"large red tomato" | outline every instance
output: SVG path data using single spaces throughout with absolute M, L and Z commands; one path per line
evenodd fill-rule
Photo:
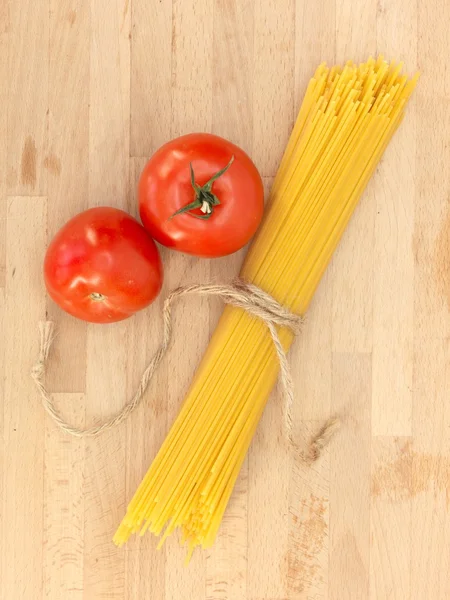
M 52 299 L 64 310 L 74 316 L 86 321 L 101 323 L 110 323 L 124 319 L 150 304 L 156 297 L 161 289 L 163 274 L 162 264 L 156 245 L 144 228 L 131 216 L 117 208 L 97 207 L 78 214 L 63 226 L 52 240 L 46 254 L 44 265 L 45 284 Z
M 183 252 L 203 257 L 215 257 L 230 254 L 243 247 L 255 233 L 263 215 L 264 197 L 262 180 L 254 164 L 245 152 L 227 140 L 207 133 L 198 133 L 181 136 L 161 147 L 151 158 L 144 169 L 139 182 L 139 201 L 140 215 L 144 226 L 157 241 L 164 245 Z

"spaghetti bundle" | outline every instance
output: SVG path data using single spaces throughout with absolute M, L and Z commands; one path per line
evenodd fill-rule
M 402 120 L 405 106 L 416 84 L 417 76 L 411 79 L 401 74 L 402 64 L 387 63 L 381 56 L 358 66 L 348 62 L 345 66 L 328 68 L 322 63 L 311 80 L 274 183 L 265 219 L 243 265 L 241 278 L 259 287 L 297 315 L 304 314 L 359 199 L 389 141 Z M 187 542 L 189 556 L 197 545 L 208 548 L 213 543 L 240 469 L 279 370 L 279 365 L 271 336 L 264 323 L 237 307 L 226 307 L 177 418 L 161 448 L 130 503 L 127 512 L 114 537 L 115 544 L 122 545 L 132 533 L 150 531 L 157 535 L 163 534 L 160 543 L 177 528 L 181 528 L 183 541 Z M 286 351 L 294 337 L 289 329 L 279 328 L 279 337 Z

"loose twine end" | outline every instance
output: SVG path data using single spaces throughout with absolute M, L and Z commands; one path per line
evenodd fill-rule
M 168 349 L 172 338 L 172 325 L 171 306 L 174 300 L 184 295 L 218 296 L 226 303 L 242 309 L 265 323 L 270 333 L 280 365 L 280 380 L 284 395 L 284 421 L 287 440 L 291 446 L 295 447 L 292 435 L 292 418 L 291 414 L 294 395 L 294 387 L 286 354 L 278 334 L 278 327 L 286 327 L 296 334 L 300 332 L 303 321 L 302 317 L 292 313 L 268 294 L 258 287 L 238 279 L 227 285 L 212 284 L 183 286 L 172 291 L 167 297 L 163 305 L 163 338 L 159 347 L 142 375 L 138 388 L 132 399 L 117 413 L 99 425 L 86 429 L 82 429 L 71 426 L 59 413 L 54 406 L 53 400 L 44 383 L 46 363 L 54 339 L 55 327 L 52 321 L 39 322 L 40 338 L 39 358 L 30 373 L 40 393 L 43 406 L 49 415 L 62 431 L 79 438 L 94 437 L 126 420 L 129 415 L 140 405 L 150 381 Z M 317 460 L 321 451 L 331 438 L 338 426 L 338 421 L 334 420 L 324 426 L 311 444 L 310 453 L 312 460 Z
M 322 452 L 340 428 L 341 426 L 340 418 L 334 417 L 327 420 L 325 424 L 320 429 L 311 439 L 306 457 L 306 462 L 312 463 L 318 460 L 322 454 Z
M 40 337 L 40 356 L 44 361 L 47 359 L 49 352 L 51 346 L 54 338 L 55 326 L 52 321 L 42 321 L 39 323 Z
M 45 364 L 53 341 L 55 328 L 54 327 L 54 323 L 50 321 L 41 321 L 39 324 L 40 339 L 39 350 L 39 356 L 37 361 L 33 367 L 31 373 L 32 377 L 36 383 L 45 375 Z

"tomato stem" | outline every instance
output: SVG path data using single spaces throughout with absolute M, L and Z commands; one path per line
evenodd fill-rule
M 96 302 L 100 302 L 104 300 L 105 298 L 106 297 L 102 294 L 97 292 L 92 292 L 90 295 L 91 300 L 95 301 Z
M 212 176 L 203 186 L 199 186 L 195 181 L 195 176 L 192 164 L 190 162 L 190 170 L 191 184 L 195 193 L 194 200 L 190 203 L 175 212 L 170 218 L 171 219 L 180 214 L 186 213 L 198 219 L 207 220 L 212 216 L 214 207 L 220 205 L 220 201 L 216 195 L 212 192 L 212 184 L 229 169 L 234 160 L 234 154 L 227 165 Z M 198 214 L 190 212 L 199 208 L 202 214 Z

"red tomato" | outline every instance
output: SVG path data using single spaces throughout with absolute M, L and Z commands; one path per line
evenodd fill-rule
M 99 323 L 109 323 L 125 319 L 151 303 L 156 297 L 161 289 L 163 274 L 162 265 L 157 247 L 147 232 L 133 217 L 118 209 L 106 207 L 97 207 L 78 214 L 63 226 L 52 240 L 46 254 L 44 265 L 45 284 L 52 299 L 65 311 L 82 320 Z
M 217 136 L 205 133 L 197 133 L 179 137 L 160 148 L 151 158 L 144 169 L 139 182 L 139 201 L 140 215 L 144 226 L 157 241 L 164 245 L 189 254 L 204 257 L 217 257 L 233 253 L 243 247 L 255 233 L 262 218 L 264 206 L 264 196 L 262 180 L 254 164 L 245 152 L 230 142 Z

